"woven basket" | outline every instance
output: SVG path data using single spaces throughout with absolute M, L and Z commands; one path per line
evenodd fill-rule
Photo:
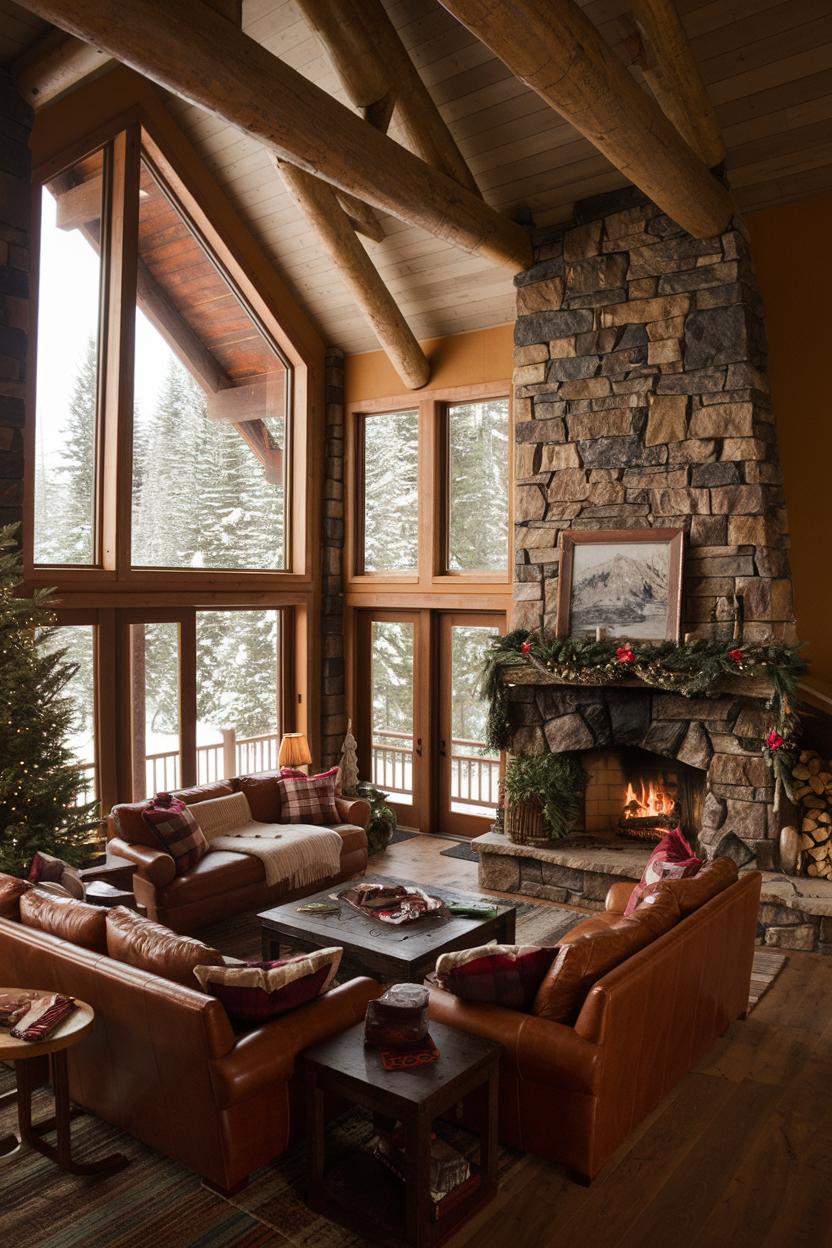
M 505 832 L 511 841 L 518 844 L 541 845 L 548 844 L 551 838 L 543 817 L 542 808 L 536 798 L 513 804 L 506 802 L 505 811 Z

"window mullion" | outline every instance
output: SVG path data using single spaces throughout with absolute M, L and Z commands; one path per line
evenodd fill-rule
M 112 175 L 106 270 L 107 301 L 102 359 L 104 363 L 102 427 L 103 448 L 100 499 L 101 535 L 100 560 L 105 569 L 115 571 L 119 577 L 126 575 L 130 565 L 132 474 L 132 425 L 137 254 L 138 250 L 138 206 L 140 135 L 138 127 L 134 126 L 116 136 L 113 142 Z

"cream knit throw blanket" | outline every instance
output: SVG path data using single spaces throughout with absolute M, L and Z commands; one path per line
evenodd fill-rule
M 300 888 L 337 875 L 340 869 L 342 837 L 330 828 L 309 825 L 287 824 L 270 824 L 254 821 L 245 794 L 237 793 L 193 804 L 189 808 L 210 844 L 212 850 L 243 853 L 259 858 L 264 864 L 266 881 L 269 886 L 286 883 L 293 888 Z

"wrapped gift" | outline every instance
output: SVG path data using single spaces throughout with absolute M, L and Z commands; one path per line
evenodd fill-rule
M 420 984 L 398 984 L 392 986 L 380 997 L 368 1003 L 365 1022 L 365 1044 L 384 1049 L 416 1045 L 426 1037 L 428 1029 L 428 990 Z

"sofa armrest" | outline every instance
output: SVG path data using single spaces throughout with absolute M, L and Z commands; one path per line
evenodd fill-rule
M 370 806 L 365 800 L 357 798 L 348 798 L 336 795 L 335 804 L 341 819 L 344 823 L 352 824 L 366 830 L 370 817 Z
M 135 864 L 138 875 L 156 887 L 163 887 L 172 882 L 176 875 L 176 869 L 173 857 L 163 851 L 154 849 L 147 846 L 131 844 L 119 837 L 112 837 L 108 843 L 108 851 Z
M 296 1058 L 300 1052 L 356 1024 L 364 1018 L 367 1003 L 382 993 L 383 987 L 371 979 L 359 977 L 335 988 L 312 1002 L 241 1037 L 231 1053 L 210 1063 L 217 1107 L 226 1108 L 258 1094 L 275 1081 L 289 1081 L 294 1071 Z
M 572 1028 L 528 1014 L 494 1005 L 484 1005 L 467 1002 L 442 989 L 431 986 L 430 991 L 430 1018 L 459 1030 L 479 1035 L 502 1045 L 505 1058 L 514 1068 L 519 1078 L 581 1092 L 595 1093 L 600 1075 L 600 1048 L 579 1037 Z
M 637 884 L 633 881 L 624 881 L 612 885 L 607 892 L 605 906 L 607 912 L 623 914 L 630 897 Z

